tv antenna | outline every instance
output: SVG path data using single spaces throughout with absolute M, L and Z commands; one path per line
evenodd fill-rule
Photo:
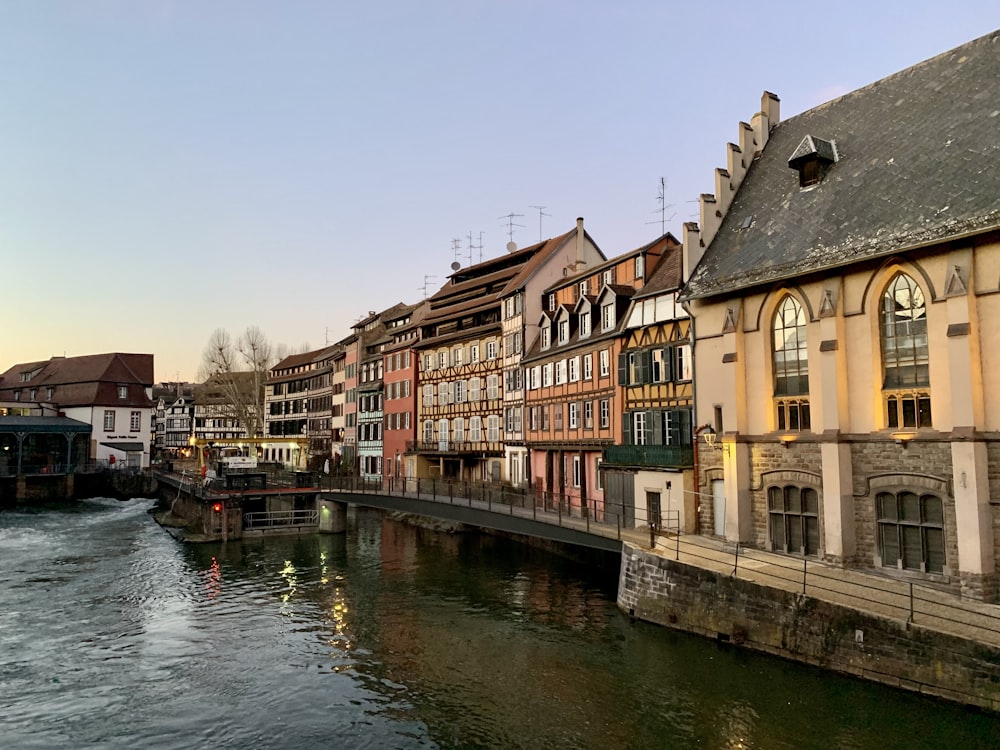
M 483 246 L 482 237 L 484 233 L 480 230 L 479 235 L 479 245 L 474 244 L 472 231 L 470 231 L 467 236 L 468 244 L 468 254 L 469 264 L 473 265 L 473 250 L 479 250 L 479 262 L 482 262 L 482 254 Z
M 453 254 L 455 262 L 458 262 L 461 249 L 461 238 L 453 238 L 451 241 Z M 457 270 L 459 269 L 454 269 L 454 263 L 452 269 Z
M 666 203 L 666 181 L 664 177 L 661 177 L 657 200 L 660 207 L 656 210 L 660 213 L 661 235 L 666 234 L 665 223 L 669 220 L 673 220 L 677 213 L 673 213 L 668 219 L 665 214 L 667 209 L 674 205 Z M 658 222 L 646 222 L 646 224 L 654 224 Z
M 423 283 L 422 287 L 417 287 L 418 291 L 422 291 L 423 299 L 427 299 L 427 288 L 430 280 L 437 278 L 433 275 L 424 275 L 423 279 Z
M 523 215 L 512 212 L 508 214 L 497 218 L 506 220 L 507 226 L 507 232 L 509 237 L 509 241 L 513 242 L 514 227 L 523 228 L 524 226 L 515 222 L 514 219 L 523 217 Z
M 542 229 L 542 217 L 551 215 L 542 212 L 547 207 L 545 206 L 532 205 L 528 207 L 539 211 L 539 242 L 541 242 L 543 238 Z

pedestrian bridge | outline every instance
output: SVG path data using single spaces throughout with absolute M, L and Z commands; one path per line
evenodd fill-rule
M 535 493 L 509 492 L 493 486 L 428 480 L 400 479 L 395 482 L 364 483 L 353 478 L 323 478 L 318 499 L 405 513 L 410 513 L 487 529 L 611 552 L 620 553 L 625 540 L 633 545 L 650 546 L 650 533 L 648 524 L 638 528 L 622 524 L 623 514 L 602 508 L 598 511 L 575 508 L 571 512 L 566 504 L 548 496 L 536 498 Z

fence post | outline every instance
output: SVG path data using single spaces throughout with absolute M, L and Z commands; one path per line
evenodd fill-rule
M 803 595 L 807 594 L 806 593 L 807 575 L 807 566 L 808 562 L 806 558 L 803 561 Z
M 557 506 L 558 520 L 558 525 L 561 526 L 562 524 L 562 504 L 558 502 Z
M 617 539 L 621 542 L 622 535 L 621 514 L 615 511 L 616 518 L 617 532 Z
M 908 623 L 914 623 L 914 610 L 913 587 L 913 583 L 909 582 L 908 586 L 909 590 L 909 606 L 910 610 Z
M 738 541 L 736 547 L 734 570 L 733 568 L 732 574 L 731 572 L 731 577 L 735 577 L 737 573 L 738 568 L 740 545 Z
M 454 487 L 453 483 L 449 483 L 449 504 L 453 504 L 454 495 L 453 491 L 453 487 Z
M 679 523 L 675 531 L 675 560 L 679 560 L 679 548 L 680 528 Z
M 432 498 L 435 502 L 436 500 L 436 479 L 432 479 Z

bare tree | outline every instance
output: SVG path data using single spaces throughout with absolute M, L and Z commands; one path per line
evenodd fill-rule
M 275 362 L 272 344 L 258 326 L 249 326 L 236 341 L 227 330 L 220 328 L 213 332 L 203 352 L 201 376 L 206 386 L 207 394 L 226 415 L 236 419 L 245 430 L 248 437 L 258 437 L 263 435 L 264 401 L 264 388 L 270 368 Z

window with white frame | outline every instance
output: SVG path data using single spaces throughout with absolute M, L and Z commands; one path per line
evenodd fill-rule
M 640 411 L 632 413 L 632 444 L 637 445 L 645 445 L 647 441 L 646 428 L 646 412 Z
M 568 320 L 559 320 L 558 327 L 559 343 L 562 344 L 567 343 L 569 339 L 569 324 Z
M 500 442 L 500 417 L 497 415 L 489 415 L 487 418 L 487 442 Z
M 584 309 L 579 316 L 579 337 L 584 338 L 590 335 L 590 312 Z
M 613 269 L 608 269 L 603 272 L 603 284 L 609 285 L 614 283 L 614 273 Z
M 444 368 L 448 366 L 448 351 L 439 351 L 438 354 L 438 368 Z
M 549 348 L 550 344 L 550 329 L 547 322 L 543 322 L 540 333 L 541 339 L 541 348 L 545 349 Z
M 434 407 L 434 384 L 425 384 L 423 387 L 423 406 L 428 407 Z
M 550 312 L 556 310 L 556 299 L 555 294 L 549 293 L 547 300 L 547 308 Z
M 610 351 L 606 349 L 600 351 L 600 377 L 608 377 L 610 373 Z
M 602 331 L 608 331 L 613 329 L 616 323 L 615 312 L 615 305 L 614 301 L 605 303 L 601 308 L 602 318 Z
M 118 399 L 126 399 L 128 396 L 128 385 L 118 385 Z
M 551 386 L 553 381 L 554 367 L 553 363 L 546 363 L 542 369 L 542 386 L 545 387 Z
M 569 402 L 569 429 L 577 429 L 579 426 L 579 402 Z
M 584 402 L 584 428 L 593 428 L 593 402 L 589 400 Z
M 431 371 L 433 368 L 433 354 L 428 353 L 423 356 L 423 367 L 424 371 Z
M 609 399 L 601 399 L 599 402 L 599 408 L 600 428 L 608 428 L 610 425 L 610 404 Z
M 423 433 L 424 440 L 427 444 L 433 442 L 434 438 L 434 424 L 432 420 L 427 420 L 424 422 Z
M 566 360 L 561 360 L 555 363 L 555 384 L 560 385 L 566 382 Z
M 465 380 L 457 380 L 452 384 L 453 388 L 453 399 L 454 403 L 464 403 L 466 400 L 466 392 L 467 384 Z
M 132 411 L 130 415 L 130 432 L 136 432 L 140 431 L 141 427 L 141 411 Z
M 115 428 L 115 412 L 112 410 L 105 410 L 103 419 L 104 431 L 113 431 Z
M 459 366 L 463 364 L 463 355 L 464 351 L 463 347 L 456 347 L 452 352 L 452 362 L 455 366 Z
M 583 379 L 587 381 L 591 380 L 593 376 L 593 357 L 591 353 L 583 356 Z
M 473 344 L 469 346 L 470 356 L 470 363 L 476 364 L 475 363 L 479 362 L 479 344 Z
M 578 489 L 581 485 L 581 461 L 580 456 L 577 455 L 572 457 L 572 486 Z
M 498 354 L 498 346 L 496 341 L 488 341 L 486 345 L 486 359 L 491 360 L 497 358 Z
M 640 255 L 635 258 L 635 279 L 642 279 L 644 275 L 644 255 Z
M 579 373 L 580 371 L 580 356 L 576 356 L 568 359 L 568 379 L 571 383 L 579 381 L 580 377 Z
M 581 298 L 585 297 L 588 293 L 588 280 L 584 280 L 579 283 L 579 297 Z
M 595 466 L 596 488 L 598 490 L 603 490 L 602 460 L 599 456 L 595 460 Z

